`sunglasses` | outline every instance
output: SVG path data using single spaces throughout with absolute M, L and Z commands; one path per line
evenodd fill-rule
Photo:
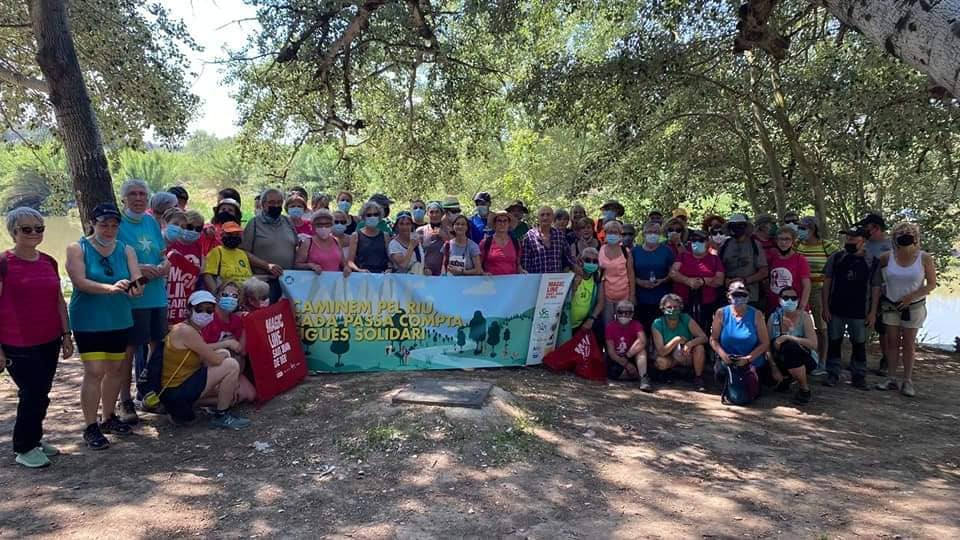
M 809 227 L 801 226 L 797 228 L 799 229 L 797 230 L 802 231 L 806 231 L 810 230 L 807 228 Z
M 798 224 L 799 222 L 799 220 L 795 220 L 791 219 L 789 220 L 785 220 L 785 223 L 788 224 Z
M 42 225 L 38 226 L 22 226 L 18 228 L 22 233 L 29 235 L 36 233 L 37 234 L 42 234 L 45 230 L 45 226 Z
M 215 312 L 215 308 L 213 306 L 207 307 L 198 306 L 194 306 L 193 311 L 196 313 L 203 313 L 212 314 Z
M 201 232 L 204 226 L 200 225 L 195 226 L 193 225 L 186 225 L 182 227 L 184 230 L 197 232 Z
M 108 277 L 114 277 L 114 270 L 111 264 L 109 259 L 106 257 L 101 257 L 100 263 L 104 270 L 104 275 Z
M 618 315 L 632 316 L 634 312 L 630 311 L 623 311 L 619 310 L 615 313 Z
M 797 296 L 781 296 L 782 299 L 790 301 L 791 300 L 797 300 L 800 298 Z
M 346 225 L 349 223 L 346 221 L 340 220 L 336 220 L 335 219 L 334 224 Z
M 731 293 L 731 296 L 735 298 L 745 298 L 749 297 L 749 293 L 743 292 L 734 292 L 736 293 Z
M 636 233 L 632 232 L 624 232 L 623 231 L 622 236 L 628 237 L 632 237 L 635 236 Z
M 364 217 L 379 217 L 381 216 L 377 213 L 367 213 L 369 214 L 365 214 Z
M 582 259 L 583 263 L 591 263 L 595 264 L 598 263 L 598 259 L 592 258 L 584 258 Z
M 679 229 L 671 228 L 666 230 L 669 233 L 678 233 L 682 232 L 682 229 Z

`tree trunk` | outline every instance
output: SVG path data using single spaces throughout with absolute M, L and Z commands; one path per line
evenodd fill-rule
M 79 64 L 68 22 L 66 0 L 30 0 L 29 7 L 32 25 L 38 48 L 36 59 L 49 88 L 49 99 L 54 109 L 60 138 L 64 147 L 81 220 L 85 225 L 91 209 L 102 202 L 116 202 L 109 170 L 97 122 Z
M 775 63 L 771 72 L 771 79 L 773 91 L 774 116 L 790 147 L 793 155 L 801 174 L 809 183 L 813 196 L 815 213 L 819 223 L 819 234 L 821 238 L 828 238 L 829 230 L 825 201 L 825 194 L 822 179 L 809 161 L 804 148 L 788 116 L 786 105 L 786 99 L 782 89 L 778 65 Z
M 785 184 L 782 167 L 776 154 L 776 150 L 771 141 L 763 116 L 763 112 L 757 102 L 751 101 L 752 118 L 758 133 L 758 144 L 765 158 L 769 173 L 774 185 L 773 193 L 776 212 L 777 216 L 782 219 L 786 212 L 786 201 Z M 752 67 L 750 79 L 751 89 L 755 86 L 757 67 Z
M 845 24 L 855 29 L 884 48 L 887 52 L 926 74 L 938 85 L 954 96 L 960 97 L 960 0 L 928 0 L 924 1 L 878 0 L 867 2 L 860 0 L 820 0 L 827 10 Z
M 757 215 L 763 212 L 760 202 L 754 170 L 751 158 L 750 143 L 741 115 L 740 107 L 738 103 L 733 103 L 732 121 L 741 135 L 739 138 L 744 174 L 744 189 L 753 215 Z

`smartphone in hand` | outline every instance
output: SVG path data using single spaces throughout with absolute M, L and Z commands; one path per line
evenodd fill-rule
M 126 286 L 125 292 L 130 292 L 133 288 L 137 287 L 141 287 L 147 283 L 148 283 L 149 279 L 144 276 L 140 276 L 137 280 L 131 281 L 127 287 Z

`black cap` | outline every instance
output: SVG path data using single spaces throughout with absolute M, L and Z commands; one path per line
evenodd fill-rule
M 854 226 L 846 230 L 840 231 L 840 233 L 849 237 L 852 236 L 857 236 L 865 238 L 869 238 L 869 233 L 861 226 Z
M 380 193 L 376 193 L 370 197 L 369 201 L 374 202 L 381 206 L 388 206 L 394 202 L 385 195 Z
M 513 209 L 516 208 L 520 209 L 524 214 L 528 214 L 530 212 L 521 200 L 515 200 L 508 205 L 505 209 L 508 212 Z
M 121 221 L 121 215 L 117 207 L 111 203 L 101 203 L 94 208 L 91 213 L 91 219 L 95 221 L 112 218 Z
M 166 190 L 170 193 L 175 195 L 178 199 L 189 200 L 189 196 L 187 191 L 184 187 L 180 186 L 175 186 Z
M 707 236 L 705 232 L 695 229 L 691 229 L 688 234 L 688 240 L 692 240 L 697 239 L 702 240 L 706 240 Z
M 487 192 L 481 191 L 474 196 L 473 200 L 474 202 L 481 201 L 487 203 L 488 205 L 491 203 L 492 199 L 491 195 Z
M 866 225 L 873 224 L 878 226 L 882 229 L 886 229 L 886 225 L 885 221 L 881 215 L 874 213 L 867 213 L 863 219 L 855 224 L 855 227 L 865 227 Z

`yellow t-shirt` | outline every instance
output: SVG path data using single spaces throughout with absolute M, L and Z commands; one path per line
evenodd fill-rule
M 596 283 L 592 276 L 582 280 L 572 295 L 570 308 L 571 328 L 578 328 L 588 316 L 593 308 L 592 302 Z
M 208 253 L 205 262 L 204 273 L 220 277 L 222 281 L 233 281 L 239 284 L 252 276 L 252 271 L 249 259 L 247 253 L 240 249 L 228 249 L 222 246 L 217 246 Z
M 168 338 L 164 344 L 164 359 L 161 378 L 161 383 L 163 387 L 173 389 L 181 385 L 202 366 L 202 362 L 196 354 L 189 350 L 185 349 L 177 349 L 171 346 Z

